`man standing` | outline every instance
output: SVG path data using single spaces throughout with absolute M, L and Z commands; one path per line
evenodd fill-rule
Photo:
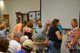
M 42 25 L 41 21 L 38 21 L 37 27 L 35 29 L 36 34 L 37 34 L 36 38 L 44 38 L 45 37 L 44 28 Z
M 37 25 L 35 29 L 36 34 L 35 38 L 35 44 L 34 42 L 35 46 L 35 50 L 38 52 L 44 53 L 43 52 L 45 51 L 43 51 L 45 47 L 43 44 L 37 44 L 36 42 L 44 42 L 46 38 L 46 33 L 45 35 L 44 27 L 42 25 L 41 21 L 38 21 Z

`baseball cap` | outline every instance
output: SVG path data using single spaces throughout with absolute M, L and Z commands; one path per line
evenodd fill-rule
M 22 45 L 24 48 L 29 49 L 33 49 L 33 42 L 29 39 L 28 39 L 24 41 Z

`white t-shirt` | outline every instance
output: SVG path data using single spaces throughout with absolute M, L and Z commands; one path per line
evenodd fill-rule
M 11 53 L 15 53 L 19 50 L 17 49 L 22 45 L 15 40 L 11 40 L 9 44 L 9 49 L 8 49 Z

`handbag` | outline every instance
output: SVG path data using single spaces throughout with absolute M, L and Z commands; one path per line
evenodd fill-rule
M 55 41 L 54 46 L 56 49 L 60 49 L 61 46 L 61 42 L 56 42 Z

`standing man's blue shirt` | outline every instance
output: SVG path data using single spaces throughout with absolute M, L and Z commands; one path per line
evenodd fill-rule
M 44 32 L 44 28 L 42 26 L 41 28 L 37 26 L 35 29 L 35 31 L 37 34 L 36 38 L 45 38 L 45 36 L 46 36 Z

